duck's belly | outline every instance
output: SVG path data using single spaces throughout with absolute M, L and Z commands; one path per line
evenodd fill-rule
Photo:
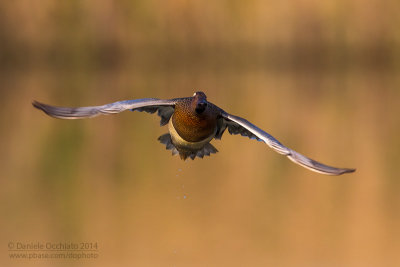
M 177 147 L 178 151 L 179 149 L 184 150 L 188 150 L 195 151 L 200 149 L 204 147 L 204 145 L 210 142 L 214 137 L 217 130 L 217 127 L 215 127 L 214 131 L 207 137 L 204 139 L 195 142 L 191 142 L 184 139 L 179 135 L 175 128 L 173 124 L 173 120 L 171 118 L 168 125 L 169 132 L 171 136 L 172 143 Z

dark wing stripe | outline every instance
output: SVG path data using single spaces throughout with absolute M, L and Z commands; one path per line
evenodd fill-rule
M 255 139 L 259 141 L 262 141 L 262 139 L 261 139 L 255 135 L 251 132 L 247 130 L 239 125 L 235 123 L 228 123 L 228 129 L 229 133 L 234 135 L 239 134 L 243 136 L 246 136 L 250 138 L 251 139 Z
M 48 115 L 56 118 L 67 119 L 77 119 L 94 117 L 103 114 L 112 114 L 119 113 L 126 110 L 132 110 L 145 111 L 153 113 L 157 111 L 161 118 L 161 124 L 165 125 L 165 121 L 168 121 L 173 112 L 176 101 L 174 99 L 168 100 L 163 100 L 152 98 L 141 99 L 120 101 L 100 106 L 78 107 L 70 108 L 72 107 L 58 107 L 45 104 L 35 101 L 32 103 L 34 107 L 40 109 Z
M 229 114 L 226 113 L 225 118 L 229 120 L 227 124 L 228 124 L 228 131 L 233 131 L 235 130 L 230 130 L 234 124 L 234 128 L 238 127 L 244 129 L 244 132 L 242 129 L 241 133 L 245 133 L 248 132 L 247 136 L 254 136 L 258 139 L 263 141 L 277 152 L 281 154 L 287 155 L 290 153 L 290 149 L 289 149 L 280 143 L 279 141 L 269 134 L 248 121 L 242 118 Z
M 326 165 L 311 159 L 285 146 L 272 136 L 254 125 L 243 118 L 232 115 L 222 111 L 222 116 L 226 121 L 229 132 L 234 134 L 241 133 L 241 134 L 245 133 L 246 135 L 251 137 L 253 135 L 265 142 L 269 146 L 277 152 L 284 155 L 288 156 L 289 159 L 295 163 L 310 170 L 320 173 L 328 175 L 338 175 L 346 173 L 354 172 L 356 169 L 339 168 L 328 166 Z M 244 130 L 237 130 L 236 127 L 242 127 Z

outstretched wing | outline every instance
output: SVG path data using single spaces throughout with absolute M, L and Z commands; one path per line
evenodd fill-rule
M 48 115 L 52 117 L 63 119 L 78 119 L 94 117 L 103 114 L 115 114 L 126 110 L 139 111 L 144 111 L 150 113 L 158 111 L 158 115 L 162 118 L 160 124 L 163 125 L 167 124 L 174 111 L 174 107 L 177 99 L 164 100 L 153 98 L 145 98 L 141 99 L 120 101 L 100 106 L 78 107 L 58 107 L 45 104 L 35 101 L 32 103 L 34 107 L 40 109 Z
M 269 134 L 243 118 L 232 115 L 225 112 L 221 112 L 222 117 L 219 122 L 219 128 L 215 137 L 220 139 L 224 131 L 227 127 L 230 134 L 240 134 L 243 136 L 247 136 L 250 138 L 265 142 L 269 146 L 274 150 L 279 153 L 287 156 L 291 160 L 295 163 L 313 171 L 324 174 L 331 175 L 340 175 L 346 173 L 354 172 L 356 169 L 341 168 L 331 167 L 311 159 L 283 145 L 279 141 Z

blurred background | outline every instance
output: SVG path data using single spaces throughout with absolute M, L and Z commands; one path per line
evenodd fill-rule
M 129 1 L 91 0 L 79 1 L 19 0 L 0 2 L 0 148 L 0 210 L 1 266 L 325 266 L 400 266 L 400 178 L 397 171 L 400 149 L 399 131 L 400 127 L 400 2 L 395 0 L 259 1 L 161 1 L 145 0 Z M 261 143 L 238 136 L 223 135 L 222 141 L 212 141 L 220 152 L 208 158 L 184 161 L 172 156 L 156 139 L 168 129 L 160 128 L 158 116 L 135 112 L 76 121 L 55 120 L 30 106 L 33 99 L 55 105 L 76 106 L 99 105 L 119 100 L 149 97 L 168 98 L 191 96 L 196 89 L 206 92 L 209 100 L 229 112 L 246 118 L 276 137 L 284 144 L 310 157 L 334 166 L 358 168 L 356 173 L 337 177 L 323 176 L 299 167 Z M 99 258 L 90 260 L 11 260 L 6 246 L 10 242 L 99 242 Z

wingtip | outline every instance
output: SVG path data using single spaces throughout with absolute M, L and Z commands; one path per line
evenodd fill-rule
M 35 100 L 32 101 L 32 106 L 36 108 L 41 109 L 42 103 L 39 102 Z
M 52 115 L 50 113 L 49 115 L 48 107 L 47 105 L 35 100 L 33 100 L 32 103 L 33 107 L 34 107 L 42 111 L 50 116 Z
M 38 101 L 34 100 L 32 102 L 32 106 L 36 108 L 37 109 L 44 111 L 46 113 L 47 113 L 46 111 L 45 104 L 42 103 Z
M 339 174 L 352 173 L 356 171 L 356 169 L 353 169 L 347 168 L 349 169 L 343 169 L 343 171 Z

